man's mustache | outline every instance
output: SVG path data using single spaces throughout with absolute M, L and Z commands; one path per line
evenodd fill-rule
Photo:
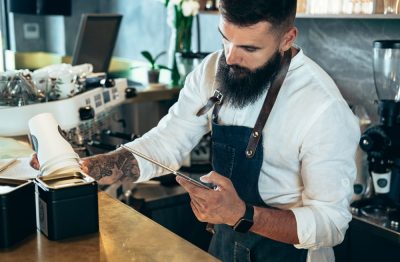
M 235 64 L 236 65 L 227 65 L 229 69 L 237 73 L 250 73 L 250 70 L 249 69 Z

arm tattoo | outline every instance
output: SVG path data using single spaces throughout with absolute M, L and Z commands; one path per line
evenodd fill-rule
M 139 178 L 140 172 L 137 161 L 133 155 L 126 150 L 122 149 L 120 150 L 114 151 L 107 154 L 98 155 L 93 157 L 88 158 L 88 162 L 87 166 L 89 175 L 96 179 L 100 184 L 110 184 L 115 182 L 118 180 L 126 180 L 134 182 Z

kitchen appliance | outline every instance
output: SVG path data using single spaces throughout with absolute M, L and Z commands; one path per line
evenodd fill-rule
M 136 88 L 128 87 L 126 79 L 120 78 L 115 79 L 102 79 L 96 83 L 92 82 L 86 83 L 86 88 L 90 90 L 75 95 L 69 98 L 43 103 L 38 103 L 22 106 L 4 106 L 0 108 L 0 136 L 21 136 L 29 133 L 28 123 L 29 119 L 38 114 L 47 112 L 51 112 L 54 117 L 59 124 L 64 136 L 78 154 L 82 157 L 112 150 L 122 143 L 132 140 L 138 136 L 131 134 L 125 134 L 124 131 L 126 124 L 122 116 L 120 105 L 127 99 L 136 96 Z
M 97 184 L 94 179 L 80 172 L 71 173 L 37 177 L 35 180 L 36 188 L 36 210 L 37 228 L 51 240 L 58 240 L 98 232 L 99 227 L 98 212 L 98 207 Z
M 371 181 L 368 169 L 368 164 L 367 155 L 359 146 L 356 151 L 356 159 L 357 175 L 353 187 L 353 192 L 352 201 L 359 200 L 370 196 L 371 192 Z M 371 122 L 370 118 L 365 108 L 361 105 L 354 105 L 356 106 L 351 106 L 353 113 L 358 117 L 359 121 L 360 130 L 362 133 L 370 126 Z
M 25 135 L 29 133 L 27 124 L 30 118 L 38 114 L 46 112 L 51 112 L 55 117 L 61 128 L 68 130 L 78 126 L 82 121 L 96 118 L 99 115 L 108 111 L 117 105 L 121 104 L 125 98 L 125 92 L 127 88 L 127 79 L 115 79 L 113 87 L 98 87 L 74 96 L 70 98 L 53 101 L 49 102 L 32 104 L 19 107 L 11 106 L 5 106 L 0 108 L 0 119 L 3 119 L 0 123 L 0 136 L 16 136 Z
M 373 42 L 373 65 L 375 84 L 376 89 L 379 100 L 379 105 L 378 110 L 380 118 L 380 122 L 367 129 L 362 135 L 360 142 L 360 146 L 368 155 L 369 170 L 373 181 L 374 195 L 369 198 L 356 201 L 352 203 L 353 210 L 357 213 L 371 218 L 376 222 L 399 231 L 400 214 L 400 132 L 400 40 L 379 40 Z
M 35 187 L 33 182 L 28 180 L 20 180 L 0 178 L 0 248 L 8 248 L 21 241 L 30 235 L 36 232 L 35 207 L 34 195 Z

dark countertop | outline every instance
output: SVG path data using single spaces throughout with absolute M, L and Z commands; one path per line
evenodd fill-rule
M 360 229 L 381 237 L 395 244 L 400 245 L 400 232 L 399 228 L 392 228 L 386 224 L 388 222 L 380 223 L 362 215 L 353 215 L 353 219 L 351 225 Z

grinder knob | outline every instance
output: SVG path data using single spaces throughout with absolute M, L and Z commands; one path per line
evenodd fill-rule
M 95 115 L 94 109 L 90 106 L 86 106 L 79 108 L 79 114 L 80 118 L 82 121 L 86 120 L 93 119 Z
M 125 89 L 125 94 L 126 98 L 131 98 L 136 97 L 137 93 L 136 95 L 136 89 L 132 87 L 129 87 Z
M 360 139 L 360 143 L 359 144 L 363 151 L 364 150 L 366 152 L 372 151 L 373 147 L 374 147 L 374 143 L 373 139 L 369 138 L 371 137 L 367 135 L 362 135 Z
M 115 81 L 113 79 L 107 78 L 105 79 L 101 79 L 100 82 L 101 86 L 105 87 L 106 88 L 114 87 L 115 85 Z
M 391 144 L 391 140 L 389 136 L 378 126 L 379 127 L 374 127 L 367 129 L 363 135 L 361 137 L 359 144 L 362 150 L 366 151 L 364 152 L 369 152 L 373 151 L 378 152 L 383 152 L 389 148 L 390 148 Z

